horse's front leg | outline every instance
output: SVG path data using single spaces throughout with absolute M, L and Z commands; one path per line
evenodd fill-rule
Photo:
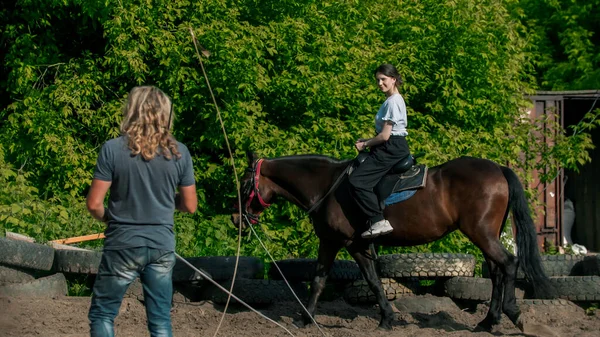
M 302 315 L 303 321 L 300 322 L 296 321 L 295 324 L 301 326 L 312 323 L 318 299 L 325 287 L 327 277 L 337 254 L 343 245 L 337 242 L 321 240 L 319 246 L 318 258 L 315 276 L 311 284 L 310 296 L 307 308 L 307 312 L 303 310 Z
M 381 318 L 379 326 L 379 329 L 390 330 L 392 329 L 392 323 L 394 319 L 394 314 L 391 306 L 385 295 L 381 282 L 377 274 L 374 261 L 369 257 L 369 251 L 368 247 L 354 247 L 350 246 L 348 250 L 359 266 L 365 279 L 367 282 L 371 290 L 376 296 L 381 312 Z

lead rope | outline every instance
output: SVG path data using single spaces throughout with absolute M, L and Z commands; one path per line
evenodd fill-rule
M 256 313 L 260 316 L 280 327 L 286 331 L 286 332 L 292 336 L 294 336 L 288 329 L 260 312 L 256 310 L 223 287 L 211 278 L 206 274 L 197 268 L 189 262 L 176 253 L 174 255 L 191 268 L 200 274 L 204 279 L 209 281 L 223 291 L 228 293 L 229 297 L 232 297 L 240 303 L 252 311 Z
M 203 65 L 202 59 L 198 50 L 198 45 L 197 40 L 191 26 L 189 28 L 197 57 L 215 107 L 221 125 L 233 169 L 233 173 L 235 178 L 238 201 L 240 220 L 242 215 L 241 213 L 242 209 L 240 190 L 240 186 L 235 165 L 233 156 L 223 121 L 207 75 Z M 231 286 L 228 292 L 228 296 L 224 310 L 221 318 L 213 336 L 216 337 L 225 317 L 230 301 L 235 282 L 239 261 L 241 246 L 242 230 L 241 226 L 239 226 L 236 258 Z M 208 57 L 210 54 L 206 49 L 202 48 L 203 54 Z M 224 290 L 220 285 L 217 286 L 221 289 Z M 252 309 L 251 310 L 256 312 L 256 310 Z M 282 326 L 276 323 L 277 325 Z
M 279 272 L 283 279 L 295 298 L 301 306 L 304 311 L 306 312 L 323 336 L 327 336 L 323 331 L 313 316 L 309 313 L 307 309 L 302 303 L 302 302 L 294 291 L 273 257 L 268 250 L 254 229 L 254 227 L 249 220 L 245 214 L 244 219 L 249 226 L 253 233 L 256 237 L 260 244 L 266 252 L 270 258 L 276 268 Z

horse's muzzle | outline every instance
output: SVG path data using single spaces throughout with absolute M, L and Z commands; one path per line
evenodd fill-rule
M 231 220 L 235 227 L 238 228 L 239 228 L 241 224 L 242 228 L 243 230 L 245 226 L 245 225 L 241 219 L 239 213 L 233 213 L 231 216 Z

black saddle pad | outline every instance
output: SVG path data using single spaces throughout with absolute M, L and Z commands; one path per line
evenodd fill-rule
M 389 174 L 383 177 L 374 190 L 380 201 L 384 200 L 391 194 L 407 190 L 423 188 L 426 186 L 426 182 L 428 169 L 426 165 L 422 164 L 418 164 L 411 167 L 408 171 L 401 174 Z

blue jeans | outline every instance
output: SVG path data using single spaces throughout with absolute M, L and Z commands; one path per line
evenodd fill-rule
M 172 337 L 172 332 L 170 312 L 173 292 L 172 287 L 172 273 L 175 262 L 175 252 L 144 247 L 138 247 L 119 250 L 104 250 L 94 286 L 91 306 L 88 316 L 90 323 L 90 331 L 91 337 L 114 337 L 114 321 L 119 311 L 123 297 L 129 285 L 139 276 L 142 283 L 149 331 L 152 337 Z

